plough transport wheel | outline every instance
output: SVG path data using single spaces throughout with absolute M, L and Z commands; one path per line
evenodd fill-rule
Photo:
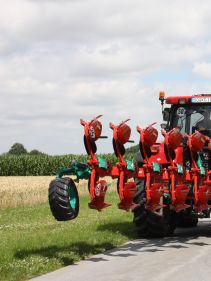
M 71 220 L 77 217 L 78 216 L 79 208 L 79 201 L 78 192 L 74 182 L 71 178 L 64 177 L 66 178 L 57 178 L 50 183 L 49 188 L 49 202 L 51 211 L 56 220 L 60 221 L 64 221 Z
M 169 236 L 173 235 L 176 225 L 176 216 L 175 212 L 170 211 L 168 207 L 168 206 L 163 209 L 163 214 L 161 215 L 158 213 L 152 212 L 146 209 L 145 206 L 146 199 L 145 190 L 145 186 L 144 182 L 139 182 L 138 184 L 137 182 L 138 188 L 138 190 L 134 198 L 134 203 L 141 205 L 133 210 L 134 216 L 134 223 L 137 229 L 138 235 L 140 237 L 145 237 L 143 238 L 152 237 L 160 237 Z

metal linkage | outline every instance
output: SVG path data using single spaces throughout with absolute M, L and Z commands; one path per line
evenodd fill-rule
M 133 178 L 137 177 L 138 167 L 131 161 L 124 159 L 125 149 L 124 144 L 128 142 L 134 142 L 130 138 L 131 132 L 131 128 L 125 123 L 130 120 L 128 119 L 115 126 L 113 123 L 110 123 L 110 127 L 113 131 L 113 147 L 115 154 L 119 160 L 116 165 L 112 167 L 111 174 L 111 178 L 118 178 L 117 185 L 117 190 L 119 195 L 120 201 L 117 208 L 128 211 L 128 210 L 133 208 L 137 205 L 133 203 L 133 199 L 136 192 L 137 192 L 137 188 Z M 133 181 L 129 181 L 130 178 Z
M 80 121 L 84 128 L 84 143 L 87 153 L 91 157 L 87 162 L 90 167 L 91 172 L 88 183 L 88 188 L 90 193 L 91 199 L 90 203 L 88 204 L 90 208 L 100 211 L 105 208 L 112 204 L 105 203 L 105 195 L 108 188 L 108 185 L 106 181 L 100 179 L 106 176 L 110 176 L 110 173 L 112 168 L 111 164 L 107 159 L 97 158 L 96 154 L 97 150 L 96 142 L 100 137 L 101 139 L 102 125 L 98 119 L 103 115 L 99 115 L 91 120 L 89 123 L 81 119 Z

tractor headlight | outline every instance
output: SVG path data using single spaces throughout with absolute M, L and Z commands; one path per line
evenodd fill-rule
M 187 101 L 183 98 L 182 98 L 180 99 L 179 100 L 179 104 L 185 104 L 186 102 Z

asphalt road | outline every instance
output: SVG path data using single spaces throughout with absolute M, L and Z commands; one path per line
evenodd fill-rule
M 174 237 L 170 238 L 156 239 L 142 239 L 129 242 L 116 249 L 92 257 L 88 259 L 37 278 L 31 279 L 34 281 L 119 281 L 167 281 L 211 281 L 211 219 L 204 219 L 199 222 L 198 227 L 186 229 L 177 229 Z

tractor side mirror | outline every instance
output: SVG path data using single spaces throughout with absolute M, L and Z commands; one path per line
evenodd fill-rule
M 170 108 L 164 108 L 163 113 L 163 119 L 164 121 L 168 121 L 170 117 Z

